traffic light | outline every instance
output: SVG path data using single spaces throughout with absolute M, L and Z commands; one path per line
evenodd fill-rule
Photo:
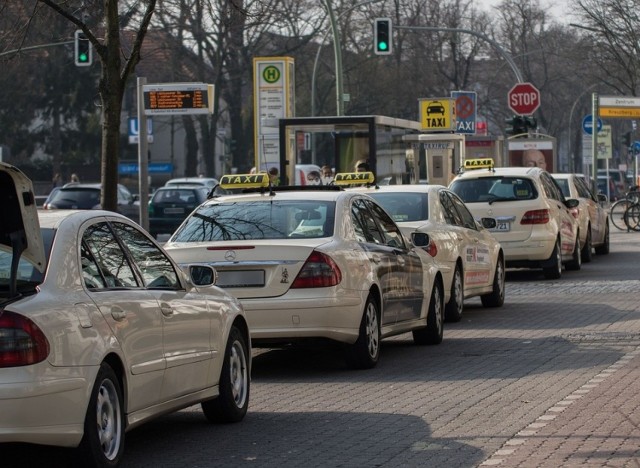
M 527 127 L 526 122 L 524 117 L 516 115 L 512 117 L 504 120 L 506 124 L 507 122 L 508 126 L 505 130 L 506 135 L 519 135 L 527 133 Z
M 625 148 L 627 148 L 631 147 L 631 138 L 632 132 L 629 131 L 624 134 L 622 140 L 623 143 Z
M 77 66 L 90 66 L 92 63 L 92 47 L 90 41 L 86 37 L 84 33 L 80 30 L 75 30 L 75 51 L 74 49 L 75 64 Z
M 392 24 L 390 18 L 376 18 L 374 25 L 374 53 L 377 55 L 390 55 L 392 52 Z

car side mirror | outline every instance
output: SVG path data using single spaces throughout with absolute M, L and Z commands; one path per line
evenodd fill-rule
M 411 239 L 413 244 L 418 247 L 424 247 L 428 246 L 430 242 L 430 238 L 428 234 L 423 232 L 416 231 L 411 233 Z
M 218 277 L 217 272 L 213 267 L 206 265 L 190 265 L 188 270 L 190 278 L 193 284 L 197 286 L 208 286 L 215 285 L 217 281 Z
M 603 193 L 599 193 L 598 192 L 597 197 L 598 202 L 607 204 L 609 201 L 607 195 Z
M 575 208 L 579 206 L 579 200 L 575 199 L 566 199 L 564 202 L 565 206 L 570 209 Z
M 495 218 L 486 217 L 482 217 L 484 218 L 481 218 L 481 225 L 486 229 L 492 229 L 496 228 L 497 224 Z

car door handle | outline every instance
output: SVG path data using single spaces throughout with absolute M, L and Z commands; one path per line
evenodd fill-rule
M 165 317 L 169 317 L 173 315 L 173 308 L 169 305 L 165 303 L 163 304 L 161 304 L 161 309 L 162 313 Z
M 118 321 L 122 321 L 127 318 L 126 317 L 126 312 L 122 309 L 118 307 L 113 307 L 111 310 L 111 315 L 114 320 Z

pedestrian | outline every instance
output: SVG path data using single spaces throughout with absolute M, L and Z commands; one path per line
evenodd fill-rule
M 61 175 L 59 174 L 61 173 L 56 173 L 53 178 L 52 181 L 52 187 L 53 189 L 59 187 L 63 185 L 63 180 Z
M 278 168 L 275 167 L 271 167 L 268 171 L 270 183 L 273 186 L 278 186 L 279 184 L 279 173 Z
M 73 183 L 79 183 L 80 181 L 78 175 L 76 173 L 72 173 L 70 178 L 70 182 Z

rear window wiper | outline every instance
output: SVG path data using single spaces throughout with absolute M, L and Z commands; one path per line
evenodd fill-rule
M 495 197 L 488 201 L 489 206 L 490 205 L 495 202 L 498 201 L 512 201 L 516 200 L 515 198 L 511 197 Z

